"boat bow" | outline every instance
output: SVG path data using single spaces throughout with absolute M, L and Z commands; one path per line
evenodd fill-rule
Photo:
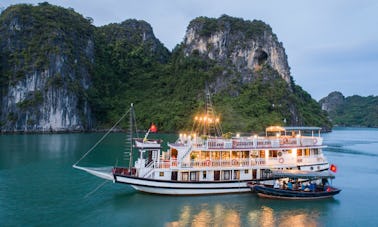
M 99 168 L 89 167 L 83 167 L 75 165 L 73 165 L 73 168 L 79 169 L 101 178 L 108 180 L 114 180 L 113 174 L 112 171 L 113 167 L 103 167 Z

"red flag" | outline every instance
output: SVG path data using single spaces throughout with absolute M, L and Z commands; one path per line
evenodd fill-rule
M 336 173 L 337 169 L 336 165 L 332 164 L 331 163 L 330 170 L 331 171 Z
M 156 133 L 158 129 L 157 129 L 156 125 L 152 123 L 150 127 L 150 132 L 155 133 Z

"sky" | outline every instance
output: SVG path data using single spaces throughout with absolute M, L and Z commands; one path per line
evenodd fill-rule
M 378 95 L 378 1 L 374 0 L 289 0 L 285 1 L 275 0 L 180 0 L 52 0 L 48 3 L 72 9 L 86 17 L 92 17 L 94 25 L 100 26 L 112 23 L 119 23 L 127 19 L 134 19 L 143 20 L 151 24 L 155 35 L 170 51 L 178 44 L 183 41 L 186 29 L 190 21 L 199 16 L 203 16 L 217 18 L 224 14 L 249 20 L 259 19 L 270 25 L 285 49 L 295 83 L 311 94 L 314 99 L 318 100 L 326 96 L 333 91 L 341 91 L 345 96 L 358 95 L 364 96 L 373 95 Z M 6 8 L 10 5 L 21 3 L 36 4 L 43 1 L 25 0 L 0 0 L 0 7 Z

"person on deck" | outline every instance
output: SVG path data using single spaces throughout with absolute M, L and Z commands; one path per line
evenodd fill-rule
M 287 185 L 287 188 L 290 190 L 294 189 L 293 188 L 292 182 L 290 180 Z

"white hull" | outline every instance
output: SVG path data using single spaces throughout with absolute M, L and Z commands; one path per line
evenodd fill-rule
M 119 176 L 115 176 L 116 183 L 120 183 L 129 184 L 135 189 L 139 191 L 156 194 L 177 195 L 191 195 L 214 194 L 238 193 L 245 192 L 250 192 L 250 189 L 247 185 L 247 181 L 217 182 L 185 182 L 163 181 L 158 181 L 150 179 L 144 179 L 131 177 Z

